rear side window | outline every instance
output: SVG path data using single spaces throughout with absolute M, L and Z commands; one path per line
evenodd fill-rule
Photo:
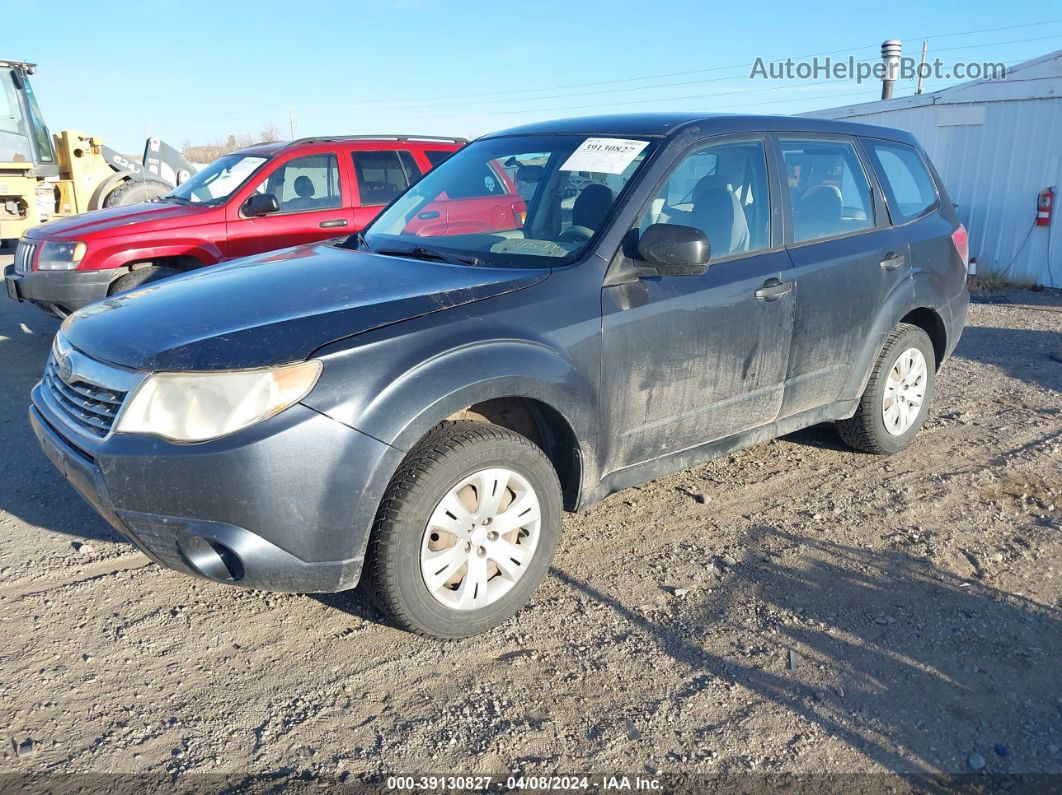
M 435 150 L 426 150 L 424 153 L 430 163 L 432 168 L 436 167 L 451 157 L 455 153 L 451 151 Z
M 906 145 L 889 142 L 867 140 L 866 145 L 881 177 L 890 213 L 894 224 L 906 223 L 919 217 L 936 206 L 938 199 L 935 185 L 922 158 L 915 149 Z
M 419 180 L 423 174 L 419 166 L 416 162 L 411 152 L 404 150 L 398 150 L 399 157 L 407 176 L 410 180 L 410 184 L 414 183 Z
M 405 190 L 420 177 L 419 171 L 415 173 L 409 173 L 408 167 L 404 164 L 399 151 L 388 150 L 386 151 L 356 151 L 352 153 L 361 201 L 362 205 L 379 205 L 388 203 Z M 413 158 L 408 158 L 411 165 Z
M 780 143 L 785 164 L 790 200 L 790 208 L 794 242 L 802 242 L 857 232 L 874 226 L 873 200 L 869 182 L 853 145 L 849 141 L 817 139 L 781 139 Z

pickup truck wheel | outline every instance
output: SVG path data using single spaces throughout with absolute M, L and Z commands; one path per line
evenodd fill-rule
M 118 278 L 111 285 L 107 295 L 112 295 L 134 289 L 143 285 L 176 275 L 180 272 L 176 269 L 158 266 L 150 266 L 136 269 Z
M 431 432 L 408 455 L 391 482 L 379 510 L 368 549 L 365 584 L 372 601 L 399 626 L 415 633 L 450 639 L 481 633 L 507 620 L 522 607 L 548 570 L 558 539 L 562 513 L 562 496 L 556 472 L 543 452 L 527 438 L 499 426 L 482 422 L 447 422 Z
M 899 324 L 887 338 L 854 417 L 837 423 L 838 432 L 844 442 L 857 450 L 880 454 L 895 453 L 909 446 L 925 421 L 935 382 L 935 355 L 931 340 L 921 328 L 908 324 Z

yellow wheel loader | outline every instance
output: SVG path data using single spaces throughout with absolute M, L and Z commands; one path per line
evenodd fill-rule
M 0 60 L 0 246 L 6 239 L 17 239 L 29 228 L 52 219 L 92 210 L 149 201 L 166 193 L 195 170 L 175 150 L 154 138 L 147 141 L 143 164 L 134 162 L 102 144 L 99 138 L 67 129 L 52 137 L 45 123 L 29 81 L 36 67 L 31 63 Z

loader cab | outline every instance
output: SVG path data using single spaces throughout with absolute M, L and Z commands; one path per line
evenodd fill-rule
M 59 171 L 52 137 L 45 123 L 28 77 L 36 70 L 33 64 L 0 60 L 0 163 L 30 163 L 34 176 L 57 176 Z

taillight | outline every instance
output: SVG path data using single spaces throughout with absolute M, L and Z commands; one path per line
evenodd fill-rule
M 961 223 L 951 234 L 951 238 L 957 252 L 965 267 L 969 269 L 969 253 L 968 232 Z
M 522 227 L 526 220 L 526 205 L 524 201 L 516 201 L 518 202 L 513 202 L 512 207 L 513 216 L 518 226 Z

